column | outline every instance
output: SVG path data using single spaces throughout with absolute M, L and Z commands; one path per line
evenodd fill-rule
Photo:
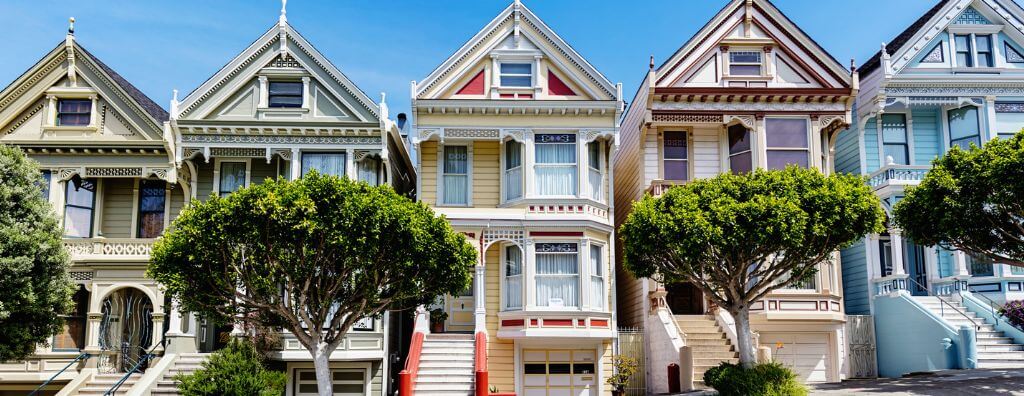
M 590 238 L 582 238 L 579 242 L 579 249 L 578 253 L 579 261 L 578 270 L 579 282 L 579 308 L 588 310 L 594 305 L 590 298 L 592 295 L 590 288 L 591 284 L 590 280 L 591 275 L 590 250 Z
M 522 173 L 524 182 L 523 198 L 533 197 L 535 193 L 534 176 L 535 149 L 533 131 L 526 131 L 524 134 L 523 171 Z
M 902 230 L 894 228 L 889 230 L 893 264 L 893 271 L 892 275 L 906 275 L 906 271 L 904 266 L 903 245 L 903 241 L 901 231 Z
M 482 250 L 480 261 L 475 268 L 474 287 L 475 324 L 475 332 L 486 332 L 486 291 L 485 287 L 486 283 L 486 269 L 484 259 L 484 253 Z M 493 263 L 496 265 L 500 265 L 500 263 Z
M 588 156 L 586 148 L 587 144 L 583 139 L 584 135 L 581 129 L 577 134 L 577 185 L 576 192 L 578 197 L 586 195 L 584 193 L 586 190 L 586 184 L 588 168 Z
M 161 312 L 155 312 L 151 314 L 153 325 L 152 340 L 151 338 L 150 348 L 153 348 L 154 352 L 160 352 L 164 350 L 164 346 L 157 346 L 161 341 L 163 325 L 165 314 Z
M 306 76 L 307 77 L 302 77 L 303 89 L 302 94 L 303 100 L 302 104 L 302 108 L 307 109 L 312 109 L 311 103 L 310 88 L 310 77 Z
M 766 129 L 765 120 L 763 115 L 755 115 L 755 131 L 751 134 L 752 152 L 755 163 L 755 168 L 767 169 L 767 156 L 766 133 Z
M 290 173 L 290 180 L 297 180 L 301 175 L 301 153 L 299 148 L 291 148 Z
M 178 301 L 172 300 L 172 305 L 169 320 L 169 328 L 165 335 L 169 336 L 174 335 L 178 335 L 182 334 L 182 321 L 180 309 L 180 305 Z
M 346 150 L 346 159 L 345 169 L 346 177 L 350 180 L 357 180 L 357 175 L 354 157 L 354 150 L 350 148 Z
M 523 264 L 523 280 L 526 286 L 525 292 L 523 297 L 524 309 L 532 309 L 536 308 L 535 275 L 535 242 L 531 239 L 524 240 L 525 250 Z
M 259 86 L 259 95 L 258 108 L 264 108 L 268 107 L 268 99 L 269 95 L 268 88 L 268 78 L 265 76 L 258 76 Z
M 810 132 L 809 152 L 811 157 L 810 160 L 811 167 L 822 171 L 827 174 L 826 166 L 822 151 L 820 120 L 818 116 L 811 116 L 810 121 Z
M 953 259 L 955 267 L 954 270 L 954 277 L 965 277 L 963 278 L 971 277 L 967 267 L 967 260 L 964 251 L 957 250 L 953 252 Z
M 982 142 L 986 142 L 996 137 L 998 133 L 996 129 L 996 111 L 995 106 L 996 96 L 985 96 L 986 105 L 987 123 L 987 128 L 983 128 L 983 132 L 987 129 L 987 136 L 981 136 Z

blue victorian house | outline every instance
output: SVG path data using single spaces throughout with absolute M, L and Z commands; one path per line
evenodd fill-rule
M 836 171 L 865 175 L 888 213 L 908 188 L 917 185 L 930 168 L 931 161 L 955 146 L 981 145 L 992 139 L 1009 136 L 1024 128 L 1024 10 L 1012 0 L 942 0 L 860 67 L 861 85 L 854 109 L 855 122 L 841 134 L 836 146 Z M 873 315 L 879 375 L 891 377 L 910 372 L 954 368 L 1024 367 L 1024 333 L 1010 326 L 994 311 L 1007 300 L 1024 299 L 1024 270 L 966 255 L 962 252 L 915 244 L 890 223 L 886 233 L 870 236 L 841 253 L 846 310 L 849 315 Z

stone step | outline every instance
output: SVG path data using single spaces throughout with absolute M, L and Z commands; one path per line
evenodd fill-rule
M 698 321 L 694 320 L 685 320 L 677 319 L 676 322 L 682 327 L 712 327 L 717 328 L 718 326 L 716 322 L 711 320 L 702 320 Z
M 995 344 L 983 343 L 979 342 L 977 345 L 978 351 L 979 353 L 987 351 L 1024 351 L 1024 345 L 1018 344 Z
M 731 359 L 738 358 L 738 353 L 732 352 L 717 352 L 713 353 L 703 352 L 694 352 L 694 359 L 715 359 L 726 360 Z
M 735 363 L 734 360 L 738 362 L 738 358 L 700 358 L 695 356 L 693 360 L 694 362 L 694 367 L 701 366 L 707 366 L 709 367 L 716 366 L 720 363 L 726 361 Z
M 441 340 L 464 340 L 472 342 L 474 339 L 474 335 L 470 334 L 444 333 L 435 333 L 431 334 L 426 334 L 424 341 Z
M 983 359 L 979 358 L 979 360 L 977 364 L 977 368 L 982 369 L 987 369 L 1004 368 L 1008 369 L 1013 368 L 1024 368 L 1024 361 L 1020 360 L 989 359 Z
M 686 337 L 687 340 L 691 340 L 708 339 L 706 340 L 715 339 L 727 339 L 725 335 L 719 331 L 715 333 L 701 333 L 687 334 Z
M 712 345 L 688 345 L 692 350 L 694 354 L 713 353 L 735 352 L 733 347 L 731 345 L 723 343 L 724 344 Z
M 983 351 L 979 350 L 978 355 L 979 359 L 1019 359 L 1024 361 L 1024 352 L 1020 351 L 1003 351 L 987 350 Z

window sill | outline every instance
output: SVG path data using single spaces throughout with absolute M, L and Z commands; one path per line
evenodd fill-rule
M 257 113 L 260 118 L 287 118 L 289 119 L 300 118 L 311 111 L 307 108 L 301 107 L 296 108 L 280 107 L 262 107 L 257 109 Z
M 42 129 L 44 133 L 55 133 L 68 132 L 91 133 L 95 133 L 99 131 L 98 126 L 88 125 L 84 126 L 44 126 Z
M 530 196 L 526 197 L 503 202 L 497 207 L 502 208 L 510 208 L 525 205 L 548 206 L 590 205 L 602 209 L 608 209 L 607 204 L 597 200 L 575 196 Z
M 748 76 L 738 75 L 728 75 L 721 77 L 722 81 L 771 81 L 775 78 L 771 76 L 752 75 Z

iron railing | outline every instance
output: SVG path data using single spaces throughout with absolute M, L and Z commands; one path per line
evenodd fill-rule
M 82 352 L 74 359 L 43 383 L 28 395 L 31 396 L 35 396 L 43 389 L 57 378 L 61 374 L 69 368 L 76 363 L 81 360 L 89 359 L 92 355 L 88 353 Z
M 133 374 L 137 372 L 140 373 L 144 372 L 147 367 L 145 365 L 153 358 L 157 356 L 154 353 L 157 348 L 163 345 L 163 340 L 155 345 L 148 351 L 140 357 L 133 367 L 126 372 L 112 387 L 105 392 L 103 396 L 115 395 L 118 390 L 128 379 Z
M 967 314 L 954 306 L 940 296 L 936 295 L 915 280 L 909 277 L 905 278 L 927 292 L 929 296 L 935 297 L 940 303 L 940 316 L 944 318 L 944 306 L 947 306 L 955 312 L 962 316 L 972 323 L 976 331 L 975 334 L 975 338 L 977 341 L 977 331 L 980 331 L 981 325 Z

